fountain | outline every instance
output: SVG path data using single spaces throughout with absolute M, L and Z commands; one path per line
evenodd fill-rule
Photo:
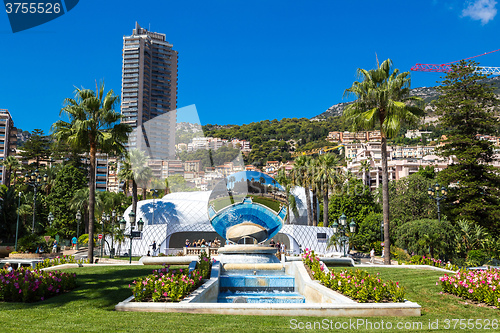
M 277 249 L 263 244 L 278 233 L 286 219 L 288 203 L 285 191 L 274 179 L 260 172 L 243 171 L 232 175 L 217 184 L 212 191 L 208 204 L 208 216 L 211 224 L 217 233 L 226 240 L 225 246 L 219 249 L 218 261 L 213 263 L 210 279 L 179 303 L 133 302 L 133 296 L 114 306 L 117 311 L 154 311 L 236 315 L 320 316 L 420 316 L 420 306 L 413 302 L 376 304 L 370 303 L 358 303 L 330 289 L 311 279 L 301 261 L 285 262 L 285 255 L 280 262 L 276 255 Z M 144 259 L 144 264 L 157 264 L 169 257 Z M 194 260 L 190 265 L 195 266 Z
M 228 244 L 219 250 L 219 260 L 222 266 L 219 284 L 219 294 L 216 302 L 223 303 L 303 303 L 306 299 L 296 291 L 294 277 L 285 274 L 283 265 L 276 255 L 276 248 L 263 245 L 266 241 L 278 233 L 281 228 L 286 217 L 288 204 L 285 191 L 274 179 L 263 173 L 243 171 L 232 175 L 217 184 L 211 194 L 208 206 L 209 219 L 216 232 L 224 238 L 228 240 Z

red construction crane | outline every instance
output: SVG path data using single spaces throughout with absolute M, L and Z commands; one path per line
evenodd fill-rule
M 412 71 L 435 72 L 451 72 L 451 64 L 461 61 L 460 60 L 452 62 L 443 64 L 422 64 L 418 63 L 411 68 Z M 477 67 L 479 73 L 485 74 L 500 75 L 500 67 Z M 500 51 L 500 49 L 478 55 L 464 59 L 462 60 L 466 60 L 482 56 L 488 54 Z

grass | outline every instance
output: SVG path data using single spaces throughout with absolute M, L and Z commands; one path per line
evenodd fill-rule
M 128 285 L 136 278 L 150 274 L 154 266 L 97 266 L 64 270 L 77 273 L 79 287 L 71 292 L 41 302 L 29 304 L 15 303 L 0 303 L 0 331 L 19 332 L 174 332 L 288 332 L 292 330 L 290 320 L 294 319 L 305 324 L 332 320 L 333 325 L 362 318 L 287 317 L 283 316 L 272 317 L 215 315 L 164 313 L 123 312 L 114 311 L 114 305 L 132 295 Z M 452 295 L 439 295 L 440 287 L 434 284 L 441 273 L 428 270 L 389 268 L 365 268 L 372 273 L 380 272 L 381 279 L 393 279 L 407 288 L 407 298 L 422 305 L 422 317 L 374 317 L 365 319 L 373 323 L 383 321 L 392 323 L 394 328 L 397 322 L 407 323 L 419 322 L 423 324 L 421 332 L 429 331 L 428 326 L 429 321 L 439 320 L 439 328 L 445 332 L 443 319 L 489 319 L 498 318 L 499 310 L 481 307 L 470 304 Z

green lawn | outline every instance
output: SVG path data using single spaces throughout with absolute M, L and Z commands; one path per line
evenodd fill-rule
M 271 317 L 183 314 L 127 312 L 114 312 L 114 305 L 130 296 L 131 292 L 128 286 L 135 278 L 149 274 L 155 266 L 113 266 L 97 266 L 64 270 L 77 273 L 79 287 L 71 292 L 42 302 L 32 304 L 12 303 L 0 303 L 0 332 L 136 332 L 291 332 L 291 320 L 296 319 L 296 323 L 319 322 L 323 320 L 342 323 L 348 322 L 350 318 L 290 317 L 281 316 Z M 395 326 L 397 322 L 408 323 L 416 321 L 424 323 L 420 332 L 428 331 L 428 322 L 438 320 L 440 327 L 444 332 L 443 319 L 491 319 L 499 317 L 499 310 L 484 308 L 469 304 L 453 296 L 439 294 L 440 288 L 434 284 L 441 274 L 435 271 L 408 269 L 367 268 L 371 272 L 380 271 L 381 278 L 398 281 L 408 289 L 407 298 L 420 304 L 423 308 L 422 317 L 393 317 L 365 318 L 373 323 L 383 320 L 391 322 Z M 358 331 L 374 331 L 361 329 Z M 354 321 L 361 318 L 351 318 Z

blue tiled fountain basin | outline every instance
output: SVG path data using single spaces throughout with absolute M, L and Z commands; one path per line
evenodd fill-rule
M 220 283 L 219 287 L 221 292 L 232 291 L 252 291 L 250 292 L 259 291 L 265 292 L 280 291 L 293 292 L 295 284 L 294 281 L 294 277 L 285 275 L 224 275 L 220 277 Z
M 236 302 L 243 303 L 305 303 L 305 298 L 300 294 L 296 292 L 282 292 L 276 291 L 278 292 L 223 292 L 219 293 L 218 299 L 218 303 L 232 303 Z

